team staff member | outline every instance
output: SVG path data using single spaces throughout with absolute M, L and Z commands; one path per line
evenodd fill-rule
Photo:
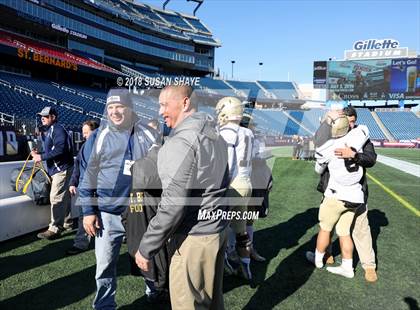
M 87 167 L 79 191 L 79 197 L 83 210 L 83 225 L 86 231 L 91 237 L 95 236 L 96 275 L 95 275 L 97 290 L 93 305 L 95 309 L 116 309 L 115 297 L 117 282 L 117 262 L 122 241 L 125 231 L 121 221 L 121 216 L 128 204 L 132 178 L 130 169 L 133 162 L 145 156 L 147 151 L 155 140 L 152 129 L 141 124 L 133 109 L 135 97 L 126 89 L 111 89 L 108 94 L 106 104 L 107 122 L 103 121 L 100 128 L 92 134 L 86 143 L 86 149 L 92 149 Z
M 46 106 L 40 113 L 42 124 L 47 130 L 44 142 L 44 153 L 38 154 L 37 150 L 33 150 L 31 154 L 35 163 L 43 161 L 46 161 L 48 172 L 52 179 L 50 196 L 51 208 L 51 221 L 47 230 L 38 234 L 37 238 L 52 240 L 60 237 L 62 231 L 66 228 L 71 227 L 71 205 L 69 191 L 68 192 L 69 183 L 73 168 L 73 150 L 70 136 L 63 126 L 58 123 L 58 114 L 55 108 Z
M 222 137 L 218 135 L 212 118 L 204 113 L 196 112 L 197 104 L 191 97 L 193 88 L 186 86 L 167 86 L 161 91 L 159 99 L 160 107 L 159 114 L 163 116 L 167 126 L 173 130 L 158 154 L 158 170 L 162 185 L 162 198 L 155 217 L 151 221 L 141 241 L 136 258 L 137 265 L 144 271 L 149 271 L 150 261 L 169 239 L 174 244 L 175 252 L 171 259 L 169 280 L 171 305 L 173 309 L 224 309 L 222 288 L 224 255 L 226 240 L 226 227 L 228 223 L 220 217 L 215 216 L 208 220 L 198 220 L 198 212 L 209 212 L 226 211 L 228 207 L 223 204 L 225 193 L 229 183 L 227 165 L 227 147 Z

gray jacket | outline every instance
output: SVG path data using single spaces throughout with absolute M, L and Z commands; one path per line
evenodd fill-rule
M 216 131 L 213 119 L 205 113 L 198 112 L 188 117 L 173 130 L 169 138 L 161 149 L 158 156 L 158 170 L 162 183 L 162 198 L 156 215 L 151 221 L 146 232 L 143 237 L 138 250 L 145 258 L 149 259 L 155 255 L 168 239 L 174 236 L 199 235 L 207 235 L 221 232 L 229 222 L 220 216 L 215 216 L 210 219 L 198 220 L 199 212 L 208 212 L 227 211 L 229 207 L 225 203 L 224 196 L 229 184 L 227 146 L 224 140 Z

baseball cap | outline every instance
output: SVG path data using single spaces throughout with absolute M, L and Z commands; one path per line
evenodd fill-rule
M 132 95 L 128 89 L 122 88 L 114 88 L 109 90 L 108 95 L 107 93 L 106 105 L 119 103 L 131 109 L 133 109 L 133 100 Z
M 46 116 L 53 115 L 57 116 L 57 112 L 55 108 L 53 107 L 47 106 L 43 108 L 41 112 L 37 113 L 37 115 L 42 116 Z

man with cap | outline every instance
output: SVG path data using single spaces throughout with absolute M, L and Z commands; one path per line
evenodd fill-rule
M 153 129 L 141 124 L 133 108 L 134 101 L 138 98 L 126 89 L 111 89 L 107 96 L 106 110 L 107 120 L 103 122 L 98 130 L 87 140 L 85 148 L 90 155 L 86 170 L 83 179 L 79 185 L 80 203 L 83 209 L 83 225 L 88 235 L 95 236 L 95 252 L 97 264 L 96 271 L 96 280 L 97 290 L 93 305 L 94 309 L 116 309 L 115 301 L 116 285 L 116 269 L 119 252 L 125 231 L 121 219 L 121 215 L 128 205 L 132 178 L 130 169 L 135 160 L 142 158 L 155 140 L 155 134 Z
M 44 153 L 39 154 L 37 150 L 32 150 L 31 154 L 35 163 L 43 161 L 46 161 L 47 169 L 52 181 L 51 186 L 50 198 L 51 206 L 51 221 L 47 230 L 38 234 L 38 238 L 52 240 L 58 238 L 66 225 L 65 220 L 71 220 L 70 215 L 71 208 L 70 204 L 69 183 L 72 174 L 73 166 L 73 153 L 71 140 L 69 134 L 62 125 L 57 123 L 58 119 L 58 114 L 55 108 L 46 106 L 40 113 L 42 124 L 47 130 L 44 142 Z

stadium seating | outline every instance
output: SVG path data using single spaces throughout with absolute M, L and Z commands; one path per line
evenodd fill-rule
M 190 17 L 184 17 L 194 28 L 200 32 L 205 33 L 211 35 L 211 33 L 198 19 Z
M 405 111 L 399 111 L 395 112 L 376 112 L 378 116 L 386 127 L 396 139 L 401 140 L 409 140 L 416 139 L 420 137 L 420 120 L 414 113 Z
M 265 91 L 258 86 L 255 82 L 246 82 L 240 81 L 228 80 L 227 82 L 233 87 L 237 90 L 243 91 L 245 96 L 250 100 L 254 100 L 259 99 L 259 100 L 270 99 L 270 98 L 266 96 Z
M 47 80 L 35 79 L 24 76 L 0 72 L 0 111 L 12 115 L 21 120 L 29 120 L 34 124 L 37 112 L 47 105 L 56 105 L 62 123 L 69 127 L 79 126 L 82 122 L 90 118 L 101 118 L 104 112 L 106 93 L 101 91 L 76 85 L 62 85 Z M 301 110 L 251 109 L 250 112 L 253 116 L 259 130 L 270 135 L 290 136 L 294 135 L 309 136 L 314 134 L 325 111 L 321 109 Z M 401 140 L 408 140 L 420 137 L 420 120 L 413 112 L 377 112 L 378 116 L 396 139 Z M 244 95 L 250 98 L 260 98 L 261 88 L 254 82 L 225 81 L 208 78 L 201 78 L 201 91 L 211 95 L 226 96 Z M 142 95 L 134 108 L 142 121 L 148 121 L 154 118 L 159 119 L 158 111 L 159 107 L 157 98 L 149 95 Z M 358 108 L 358 123 L 369 127 L 371 139 L 387 139 L 368 109 Z M 202 105 L 199 109 L 214 115 L 214 106 Z
M 293 83 L 291 82 L 266 81 L 258 81 L 258 83 L 268 91 L 274 94 L 277 98 L 277 99 L 290 100 L 294 100 L 298 98 L 298 93 Z
M 309 110 L 292 110 L 285 112 L 287 113 L 306 128 L 312 133 L 316 133 L 315 132 L 319 126 L 321 120 L 323 115 L 325 114 L 325 110 L 319 109 L 313 109 Z M 300 127 L 297 133 L 299 135 L 308 135 L 308 131 L 306 130 L 302 127 Z
M 223 80 L 219 80 L 210 78 L 201 78 L 200 81 L 200 89 L 205 91 L 210 94 L 217 94 L 223 96 L 234 96 L 236 95 L 234 90 L 227 85 Z
M 193 40 L 199 43 L 201 42 L 219 45 L 219 42 L 212 38 L 211 32 L 196 18 L 182 15 L 176 12 L 170 11 L 165 11 L 153 8 L 145 4 L 139 3 L 134 3 L 111 0 L 97 0 L 95 1 L 84 1 L 91 5 L 95 7 L 95 8 L 130 21 L 141 26 L 173 36 Z
M 358 117 L 357 118 L 357 123 L 360 124 L 366 125 L 369 129 L 371 139 L 386 139 L 386 137 L 384 134 L 368 109 L 359 108 L 357 109 L 356 109 Z
M 61 122 L 65 125 L 69 127 L 77 126 L 86 120 L 95 116 L 102 116 L 104 112 L 106 93 L 84 87 L 73 85 L 62 85 L 45 80 L 28 78 L 23 76 L 0 72 L 0 89 L 2 96 L 0 102 L 0 111 L 6 113 L 16 116 L 23 119 L 35 119 L 36 115 L 44 106 L 57 104 L 57 108 L 60 114 Z M 158 103 L 156 98 L 145 96 L 140 96 L 142 101 L 136 104 L 135 109 L 140 118 L 145 122 L 153 118 L 158 118 Z M 9 83 L 10 87 L 4 86 L 2 81 Z M 38 98 L 40 94 L 45 95 L 46 99 Z M 56 102 L 50 102 L 45 100 L 51 100 Z

